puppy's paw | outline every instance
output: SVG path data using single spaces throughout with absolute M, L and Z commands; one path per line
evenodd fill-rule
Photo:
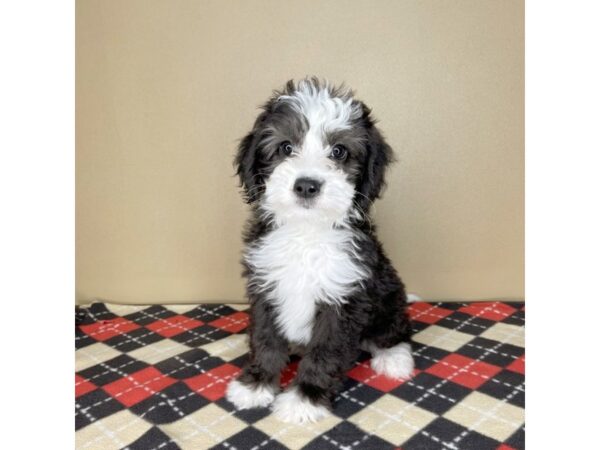
M 411 352 L 411 346 L 407 343 L 401 343 L 393 347 L 385 349 L 376 348 L 372 349 L 371 368 L 378 374 L 394 379 L 406 379 L 410 377 L 414 369 L 414 361 Z
M 227 400 L 234 404 L 235 408 L 239 410 L 269 406 L 273 401 L 275 397 L 275 392 L 272 386 L 264 385 L 251 386 L 243 383 L 237 380 L 232 380 L 227 387 L 226 396 Z
M 277 396 L 273 405 L 273 411 L 277 418 L 283 422 L 297 424 L 316 422 L 330 415 L 329 411 L 325 406 L 312 403 L 309 399 L 301 395 L 295 386 L 282 393 Z

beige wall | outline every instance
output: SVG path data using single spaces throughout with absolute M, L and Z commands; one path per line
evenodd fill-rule
M 243 299 L 243 285 L 240 276 L 240 234 L 246 213 L 233 177 L 232 158 L 237 141 L 250 127 L 261 103 L 288 79 L 315 74 L 336 82 L 345 81 L 371 106 L 399 160 L 390 173 L 384 199 L 375 205 L 382 241 L 410 290 L 431 299 L 523 298 L 524 57 L 523 1 L 508 0 L 318 1 L 128 0 L 79 0 L 76 5 L 77 27 L 76 222 L 77 300 L 81 303 L 97 297 L 119 302 L 181 302 Z

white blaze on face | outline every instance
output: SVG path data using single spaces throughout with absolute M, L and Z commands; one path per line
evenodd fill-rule
M 279 225 L 299 221 L 322 222 L 330 225 L 343 223 L 350 212 L 354 195 L 354 187 L 343 170 L 338 167 L 329 157 L 332 148 L 326 140 L 326 133 L 350 128 L 351 121 L 359 117 L 361 113 L 360 107 L 352 102 L 351 98 L 344 99 L 331 96 L 327 87 L 319 89 L 307 82 L 301 82 L 296 92 L 292 95 L 280 97 L 279 101 L 288 102 L 298 113 L 305 116 L 309 127 L 299 148 L 294 148 L 294 154 L 287 158 L 276 167 L 267 181 L 264 202 L 262 206 L 267 212 L 272 214 Z M 293 187 L 296 180 L 305 177 L 315 179 L 321 182 L 321 191 L 308 208 L 301 203 L 293 191 Z

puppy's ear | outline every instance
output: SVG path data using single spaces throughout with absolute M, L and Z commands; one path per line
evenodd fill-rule
M 360 180 L 357 187 L 360 194 L 356 200 L 361 207 L 366 211 L 369 209 L 371 202 L 378 198 L 385 184 L 385 172 L 388 165 L 394 161 L 393 152 L 390 146 L 388 145 L 380 132 L 369 119 L 367 142 L 367 155 L 363 166 Z M 369 111 L 367 107 L 367 116 Z
M 252 203 L 256 198 L 256 191 L 258 188 L 255 184 L 254 177 L 256 174 L 256 145 L 254 145 L 255 137 L 255 132 L 253 131 L 245 136 L 240 142 L 235 159 L 236 173 L 239 177 L 240 185 L 243 188 L 245 201 L 248 203 Z
M 262 180 L 259 174 L 259 166 L 258 143 L 259 139 L 257 129 L 264 120 L 265 115 L 264 111 L 255 122 L 253 130 L 244 137 L 240 142 L 234 162 L 235 168 L 240 181 L 240 185 L 244 191 L 244 195 L 246 203 L 252 203 L 258 198 L 261 188 Z

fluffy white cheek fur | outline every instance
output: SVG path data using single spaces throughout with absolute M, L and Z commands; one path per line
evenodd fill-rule
M 294 387 L 277 396 L 273 405 L 273 411 L 277 418 L 284 422 L 288 423 L 301 424 L 305 423 L 316 422 L 330 415 L 329 411 L 324 406 L 311 403 L 308 399 L 301 396 L 296 387 Z
M 351 212 L 354 194 L 354 188 L 343 171 L 335 167 L 330 160 L 324 156 L 314 160 L 307 160 L 300 156 L 288 158 L 276 167 L 266 183 L 265 197 L 261 208 L 273 217 L 278 225 L 299 221 L 342 225 Z M 293 191 L 293 186 L 296 180 L 305 176 L 323 181 L 320 194 L 308 208 L 301 204 Z
M 227 400 L 234 404 L 235 408 L 240 410 L 261 407 L 267 407 L 272 403 L 275 397 L 274 389 L 270 386 L 261 385 L 254 387 L 247 386 L 237 380 L 233 380 L 228 384 L 226 395 Z
M 406 379 L 410 377 L 414 369 L 414 361 L 411 352 L 411 346 L 407 343 L 401 343 L 393 347 L 385 349 L 383 349 L 372 346 L 367 349 L 372 353 L 371 367 L 376 373 L 394 379 Z

